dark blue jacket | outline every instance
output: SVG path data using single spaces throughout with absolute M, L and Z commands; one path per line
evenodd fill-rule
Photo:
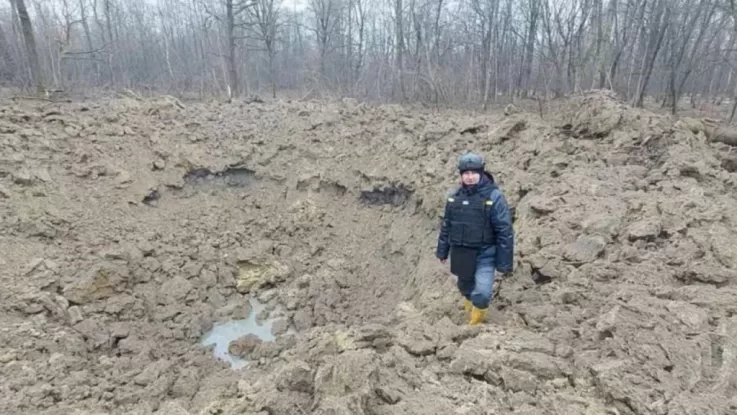
M 453 192 L 451 196 L 470 195 L 476 192 L 489 195 L 488 199 L 492 202 L 489 211 L 489 224 L 494 234 L 494 243 L 496 250 L 495 266 L 498 272 L 513 272 L 514 236 L 510 211 L 506 200 L 502 192 L 495 184 L 491 175 L 485 172 L 476 186 L 467 187 L 463 186 Z M 447 259 L 450 251 L 449 233 L 451 224 L 448 218 L 448 212 L 449 202 L 447 202 L 438 240 L 436 255 L 439 259 Z

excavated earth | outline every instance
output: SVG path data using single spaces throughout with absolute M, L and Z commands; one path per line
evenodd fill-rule
M 737 412 L 737 255 L 736 156 L 704 119 L 677 119 L 630 108 L 608 93 L 596 91 L 571 98 L 560 112 L 543 120 L 533 114 L 479 115 L 360 104 L 350 100 L 331 103 L 181 103 L 171 98 L 103 100 L 65 103 L 5 101 L 0 106 L 0 408 L 2 414 L 570 414 L 728 414 Z M 445 192 L 457 183 L 456 158 L 467 149 L 482 152 L 515 213 L 515 273 L 498 282 L 489 323 L 481 327 L 467 327 L 460 299 L 446 267 L 433 257 Z M 216 323 L 248 317 L 251 298 L 267 305 L 259 320 L 274 319 L 274 342 L 246 337 L 230 345 L 249 362 L 236 370 L 199 342 Z

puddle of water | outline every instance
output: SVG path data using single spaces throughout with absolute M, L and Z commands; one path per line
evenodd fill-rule
M 248 318 L 243 320 L 233 320 L 215 324 L 212 330 L 205 335 L 199 343 L 205 347 L 215 344 L 214 353 L 215 357 L 230 363 L 231 367 L 235 369 L 244 367 L 249 361 L 236 357 L 228 353 L 228 346 L 230 342 L 249 334 L 254 334 L 264 341 L 273 341 L 274 337 L 271 333 L 273 319 L 268 319 L 261 325 L 257 324 L 256 317 L 266 306 L 254 299 L 250 299 L 252 310 Z

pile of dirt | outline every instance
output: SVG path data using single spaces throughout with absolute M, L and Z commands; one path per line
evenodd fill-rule
M 604 91 L 573 98 L 555 121 L 544 122 L 529 114 L 470 115 L 456 112 L 434 113 L 394 106 L 369 106 L 349 100 L 327 104 L 293 102 L 224 104 L 132 99 L 59 104 L 7 103 L 0 106 L 0 339 L 0 413 L 229 414 L 481 414 L 485 413 L 648 414 L 727 413 L 737 411 L 737 340 L 737 250 L 734 246 L 737 212 L 733 203 L 737 175 L 730 168 L 731 147 L 708 137 L 695 123 L 631 109 Z M 461 302 L 447 271 L 433 256 L 445 192 L 456 183 L 456 156 L 468 149 L 482 152 L 515 212 L 515 275 L 501 282 L 487 326 L 467 327 Z M 268 305 L 262 319 L 276 318 L 274 342 L 245 337 L 230 348 L 250 361 L 246 369 L 234 370 L 197 343 L 214 323 L 248 316 L 252 297 Z

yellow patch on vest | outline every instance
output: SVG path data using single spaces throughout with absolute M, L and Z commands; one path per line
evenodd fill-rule
M 485 200 L 485 205 L 489 205 L 487 206 L 493 205 L 493 201 L 489 200 L 487 200 L 486 202 Z
M 453 202 L 456 200 L 453 198 L 448 198 L 448 202 Z

